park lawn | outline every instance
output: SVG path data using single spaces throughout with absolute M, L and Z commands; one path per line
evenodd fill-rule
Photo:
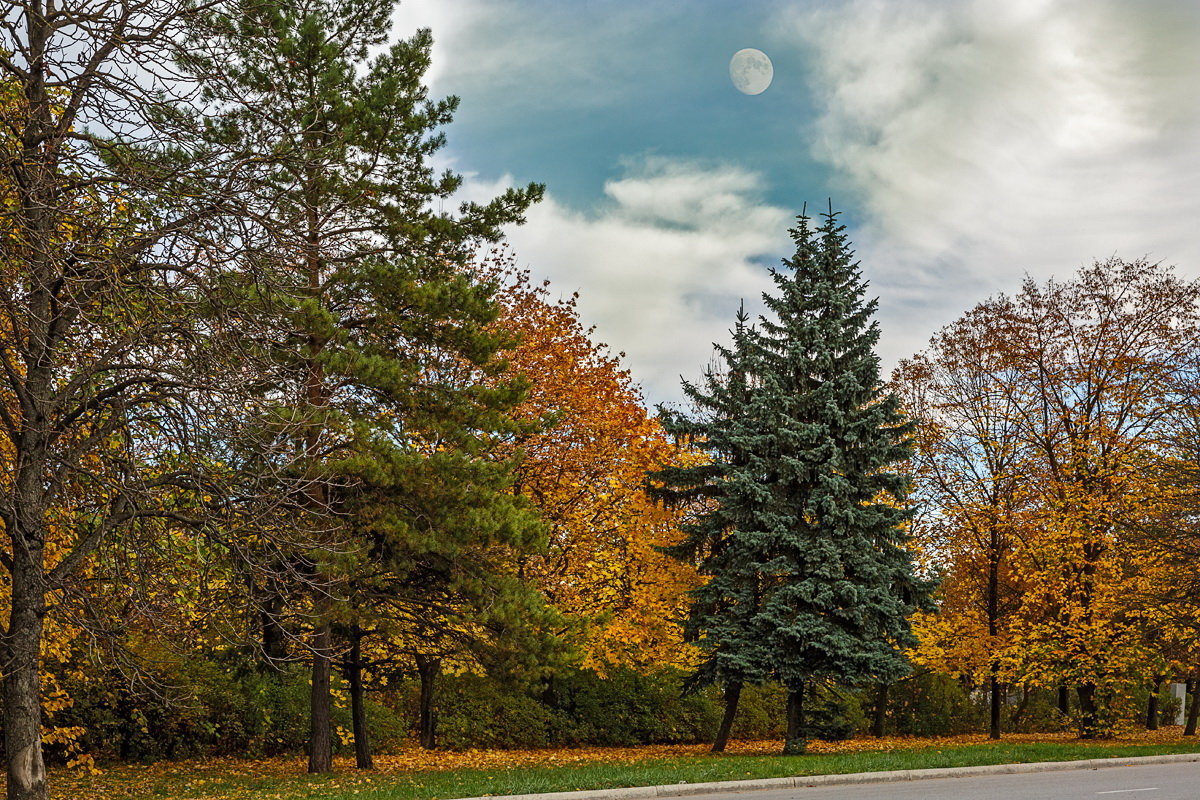
M 262 760 L 216 759 L 113 766 L 96 774 L 62 770 L 52 772 L 52 796 L 59 800 L 141 800 L 148 797 L 187 800 L 284 800 L 427 800 L 475 796 L 740 779 L 1161 754 L 1200 752 L 1200 738 L 1182 738 L 1179 727 L 1148 733 L 1136 733 L 1110 740 L 1085 742 L 1066 735 L 1012 735 L 995 744 L 978 735 L 935 738 L 864 738 L 838 743 L 814 742 L 807 756 L 778 757 L 779 742 L 733 742 L 725 755 L 709 755 L 706 746 L 653 746 L 630 748 L 586 748 L 507 751 L 426 752 L 415 748 L 376 758 L 377 771 L 360 773 L 346 759 L 337 759 L 334 776 L 307 776 L 303 758 L 281 758 Z

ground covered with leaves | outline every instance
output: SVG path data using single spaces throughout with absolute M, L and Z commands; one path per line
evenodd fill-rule
M 53 797 L 62 800 L 133 800 L 137 798 L 178 798 L 182 800 L 290 800 L 302 798 L 385 800 L 424 800 L 481 795 L 783 776 L 1156 754 L 1200 751 L 1200 739 L 1182 737 L 1180 727 L 1170 727 L 1159 731 L 1131 734 L 1114 739 L 1085 742 L 1066 734 L 1013 734 L 994 744 L 981 735 L 929 738 L 862 738 L 841 742 L 813 742 L 807 756 L 780 757 L 778 742 L 732 742 L 726 754 L 713 756 L 704 745 L 522 750 L 426 751 L 414 748 L 376 758 L 377 770 L 367 773 L 354 770 L 352 760 L 338 759 L 335 775 L 314 777 L 305 774 L 306 761 L 300 757 L 259 760 L 216 759 L 166 762 L 149 765 L 115 765 L 95 773 L 62 770 L 52 775 Z

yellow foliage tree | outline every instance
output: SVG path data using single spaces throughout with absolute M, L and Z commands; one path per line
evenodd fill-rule
M 516 270 L 508 256 L 493 253 L 480 267 L 481 277 L 501 284 L 497 297 L 503 308 L 497 324 L 517 335 L 519 343 L 506 354 L 513 372 L 525 377 L 530 386 L 528 398 L 516 409 L 517 417 L 540 427 L 511 445 L 522 453 L 516 487 L 536 504 L 549 528 L 549 551 L 521 563 L 522 574 L 536 582 L 553 606 L 584 625 L 584 666 L 601 671 L 618 665 L 646 671 L 661 666 L 691 664 L 692 654 L 677 622 L 686 607 L 686 593 L 700 582 L 695 570 L 663 554 L 660 549 L 678 542 L 682 510 L 664 508 L 650 500 L 643 487 L 646 472 L 691 456 L 671 442 L 657 421 L 649 416 L 628 371 L 620 366 L 620 356 L 593 342 L 578 318 L 575 296 L 553 300 L 549 284 L 533 285 L 527 273 Z

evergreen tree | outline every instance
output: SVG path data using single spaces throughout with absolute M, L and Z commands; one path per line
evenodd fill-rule
M 468 558 L 466 552 L 496 546 L 527 548 L 539 539 L 538 524 L 506 491 L 508 465 L 486 457 L 487 441 L 510 426 L 506 413 L 521 397 L 520 385 L 485 379 L 501 366 L 494 357 L 502 340 L 485 329 L 496 314 L 489 287 L 469 279 L 464 262 L 477 243 L 498 239 L 500 226 L 517 221 L 542 192 L 539 185 L 509 191 L 486 205 L 462 204 L 453 216 L 441 207 L 462 183 L 452 172 L 437 176 L 428 161 L 445 139 L 436 129 L 450 121 L 457 99 L 430 101 L 422 82 L 432 41 L 428 30 L 386 47 L 395 0 L 248 0 L 207 18 L 206 36 L 196 37 L 185 65 L 207 78 L 207 99 L 219 112 L 209 134 L 238 156 L 246 188 L 237 196 L 245 225 L 228 238 L 240 251 L 240 269 L 229 282 L 229 302 L 239 306 L 243 328 L 232 333 L 260 378 L 264 409 L 255 432 L 258 452 L 275 455 L 281 495 L 298 500 L 297 517 L 317 532 L 318 546 L 298 555 L 312 587 L 312 728 L 310 772 L 331 769 L 330 679 L 336 600 L 346 596 L 348 576 L 366 568 L 406 569 L 407 590 L 436 595 L 510 584 L 466 567 L 497 563 L 497 559 Z M 443 363 L 471 365 L 476 381 L 446 380 Z
M 652 474 L 652 494 L 661 501 L 695 508 L 692 521 L 682 526 L 686 538 L 666 552 L 697 567 L 709 580 L 693 592 L 689 618 L 685 624 L 686 637 L 695 641 L 705 655 L 690 684 L 696 686 L 716 683 L 725 686 L 725 714 L 712 750 L 721 753 L 727 742 L 743 684 L 760 682 L 771 674 L 761 650 L 747 638 L 761 599 L 759 578 L 739 539 L 762 490 L 746 471 L 759 430 L 752 420 L 752 395 L 758 369 L 746 312 L 739 308 L 731 348 L 714 345 L 720 362 L 709 367 L 700 386 L 684 382 L 683 391 L 693 407 L 691 415 L 659 407 L 660 420 L 668 433 L 707 455 L 703 463 L 668 467 Z
M 664 423 L 673 434 L 690 438 L 711 457 L 704 465 L 671 468 L 656 474 L 662 498 L 699 501 L 702 508 L 675 555 L 697 561 L 711 580 L 695 594 L 688 626 L 706 655 L 694 679 L 701 682 L 725 681 L 727 688 L 726 734 L 740 682 L 776 678 L 789 689 L 786 754 L 805 749 L 804 694 L 814 681 L 893 681 L 907 670 L 902 650 L 913 642 L 906 619 L 930 591 L 915 575 L 906 544 L 906 478 L 893 469 L 909 455 L 909 427 L 894 396 L 883 391 L 875 348 L 879 333 L 872 319 L 877 302 L 864 300 L 865 286 L 842 227 L 832 209 L 816 231 L 802 214 L 794 231 L 795 255 L 772 273 L 777 293 L 763 296 L 770 313 L 752 330 L 740 311 L 732 349 L 717 348 L 728 370 L 722 377 L 708 371 L 703 390 L 683 385 L 700 415 L 664 414 Z
M 756 423 L 761 427 L 746 468 L 761 484 L 761 501 L 751 507 L 752 520 L 742 534 L 762 581 L 763 599 L 747 633 L 789 691 L 786 752 L 802 752 L 805 746 L 804 693 L 813 680 L 830 679 L 853 683 L 895 680 L 908 670 L 902 650 L 914 643 L 907 618 L 930 590 L 914 573 L 904 525 L 911 514 L 904 501 L 908 479 L 894 469 L 910 455 L 910 424 L 900 412 L 897 397 L 883 390 L 875 348 L 880 332 L 872 318 L 878 301 L 864 299 L 866 287 L 843 228 L 831 208 L 815 231 L 803 214 L 792 232 L 796 253 L 772 274 L 777 293 L 763 296 L 771 315 L 763 317 L 755 345 L 759 360 L 754 402 Z

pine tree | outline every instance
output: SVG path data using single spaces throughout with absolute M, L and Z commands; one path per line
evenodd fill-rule
M 469 586 L 486 595 L 485 559 L 469 558 L 467 551 L 498 545 L 526 547 L 538 539 L 538 526 L 506 491 L 507 464 L 484 457 L 488 437 L 510 425 L 505 412 L 521 398 L 519 385 L 490 379 L 502 339 L 485 330 L 496 314 L 490 288 L 469 279 L 464 263 L 477 243 L 499 239 L 501 225 L 517 222 L 541 193 L 540 185 L 508 191 L 488 204 L 462 204 L 455 215 L 442 210 L 462 181 L 452 173 L 437 175 L 428 160 L 445 142 L 439 128 L 450 121 L 457 99 L 429 100 L 423 82 L 432 41 L 429 30 L 387 46 L 393 0 L 249 0 L 209 16 L 206 35 L 195 39 L 185 66 L 208 79 L 205 98 L 220 112 L 210 127 L 211 137 L 239 156 L 247 188 L 231 201 L 242 203 L 244 227 L 229 239 L 240 251 L 241 270 L 231 279 L 227 301 L 239 308 L 243 326 L 235 335 L 261 377 L 265 413 L 256 433 L 263 452 L 291 451 L 293 459 L 278 475 L 282 495 L 300 500 L 297 516 L 326 538 L 300 558 L 309 574 L 313 600 L 310 772 L 331 769 L 330 675 L 336 598 L 347 595 L 347 577 L 373 558 L 373 569 L 406 567 L 411 574 L 384 583 L 412 585 L 419 574 L 434 582 L 419 589 L 438 598 Z M 472 368 L 474 380 L 458 381 L 463 363 Z M 445 602 L 461 609 L 472 602 L 459 596 Z M 445 363 L 457 365 L 449 381 L 440 368 Z M 458 572 L 471 563 L 480 568 L 468 576 Z
M 752 506 L 752 519 L 740 534 L 761 577 L 763 599 L 747 633 L 789 692 L 786 753 L 803 752 L 805 746 L 804 695 L 813 682 L 828 679 L 853 683 L 896 680 L 908 669 L 902 650 L 913 642 L 907 619 L 930 589 L 916 577 L 906 544 L 906 477 L 894 470 L 910 453 L 910 424 L 900 412 L 897 398 L 882 389 L 875 347 L 880 333 L 872 318 L 878 302 L 864 300 L 866 286 L 838 216 L 831 209 L 815 231 L 803 214 L 792 232 L 796 254 L 772 274 L 777 293 L 763 296 L 771 316 L 764 316 L 754 343 L 759 358 L 754 400 L 756 424 L 760 426 L 746 469 L 761 484 L 761 500 Z
M 683 391 L 693 407 L 691 416 L 660 406 L 660 420 L 669 434 L 708 455 L 702 464 L 668 467 L 652 474 L 652 494 L 661 501 L 696 508 L 692 521 L 683 526 L 684 540 L 666 552 L 697 567 L 710 580 L 694 591 L 685 633 L 701 647 L 704 659 L 690 681 L 693 686 L 720 684 L 725 687 L 725 713 L 712 751 L 724 751 L 744 683 L 762 683 L 771 673 L 760 648 L 748 639 L 750 623 L 761 602 L 759 579 L 739 539 L 761 490 L 746 470 L 758 431 L 752 420 L 752 395 L 759 365 L 755 361 L 749 317 L 742 308 L 738 311 L 731 348 L 714 345 L 720 363 L 709 366 L 701 386 L 683 383 Z

